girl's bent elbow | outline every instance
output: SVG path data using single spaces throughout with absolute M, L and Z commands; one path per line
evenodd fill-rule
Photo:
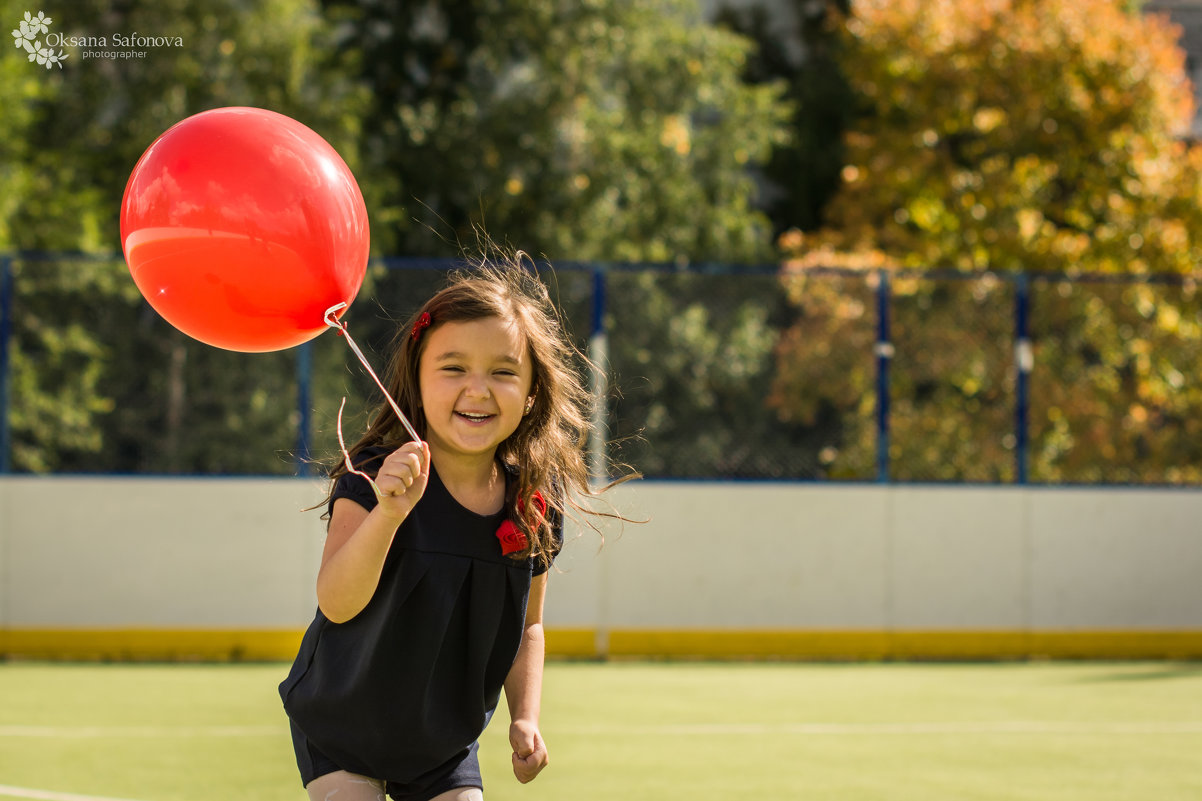
M 347 622 L 353 618 L 357 613 L 347 613 L 347 610 L 341 610 L 319 602 L 318 607 L 324 617 L 328 620 L 333 623 L 339 624 Z
M 318 607 L 323 616 L 332 623 L 344 623 L 352 619 L 361 611 L 363 607 L 354 607 L 345 603 L 339 603 L 337 598 L 331 598 L 322 592 L 322 588 L 319 583 L 317 595 Z
M 334 623 L 345 623 L 354 617 L 362 610 L 363 606 L 354 606 L 353 598 L 347 598 L 345 593 L 339 591 L 338 585 L 329 578 L 324 572 L 319 572 L 316 587 L 316 596 L 320 612 L 330 621 Z

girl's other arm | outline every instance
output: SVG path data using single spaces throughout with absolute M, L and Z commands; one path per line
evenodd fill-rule
M 513 751 L 512 760 L 515 775 L 521 783 L 531 782 L 548 763 L 547 749 L 539 731 L 539 721 L 545 645 L 542 619 L 547 577 L 545 573 L 532 579 L 522 640 L 514 663 L 505 682 L 505 692 L 511 717 L 510 740 Z
M 376 477 L 377 484 L 384 495 L 370 513 L 356 502 L 346 498 L 339 498 L 334 503 L 317 582 L 318 607 L 328 619 L 336 623 L 346 622 L 363 610 L 376 590 L 386 556 L 397 529 L 424 493 L 429 474 L 429 450 L 425 443 L 408 443 L 385 459 Z

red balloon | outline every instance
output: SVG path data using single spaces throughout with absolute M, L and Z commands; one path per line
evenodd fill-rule
M 150 304 L 173 326 L 204 343 L 235 351 L 260 352 L 283 349 L 305 342 L 326 330 L 325 311 L 340 303 L 351 304 L 362 282 L 368 258 L 369 236 L 366 208 L 355 178 L 334 149 L 314 131 L 289 117 L 261 108 L 229 107 L 199 113 L 172 126 L 147 149 L 131 173 L 120 210 L 123 252 L 136 285 Z

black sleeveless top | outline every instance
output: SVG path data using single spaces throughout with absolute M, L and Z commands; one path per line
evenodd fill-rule
M 454 759 L 477 740 L 492 715 L 521 641 L 531 578 L 547 570 L 532 559 L 517 561 L 502 555 L 496 532 L 507 512 L 481 516 L 463 507 L 449 494 L 432 465 L 426 492 L 395 534 L 375 594 L 359 615 L 339 625 L 328 620 L 319 610 L 304 636 L 298 656 L 279 690 L 288 716 L 314 746 L 345 770 L 388 781 L 409 782 Z M 346 496 L 370 511 L 378 502 L 369 484 L 350 473 L 339 478 L 330 502 Z M 382 451 L 365 451 L 366 472 L 373 473 Z M 551 519 L 557 551 L 562 541 L 562 518 Z

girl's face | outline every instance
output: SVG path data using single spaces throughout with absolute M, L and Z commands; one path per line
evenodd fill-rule
M 447 322 L 423 333 L 428 337 L 418 365 L 420 395 L 427 426 L 427 437 L 432 449 L 463 456 L 493 455 L 497 446 L 514 432 L 520 424 L 532 384 L 533 366 L 524 338 L 514 322 L 496 316 L 463 322 Z

